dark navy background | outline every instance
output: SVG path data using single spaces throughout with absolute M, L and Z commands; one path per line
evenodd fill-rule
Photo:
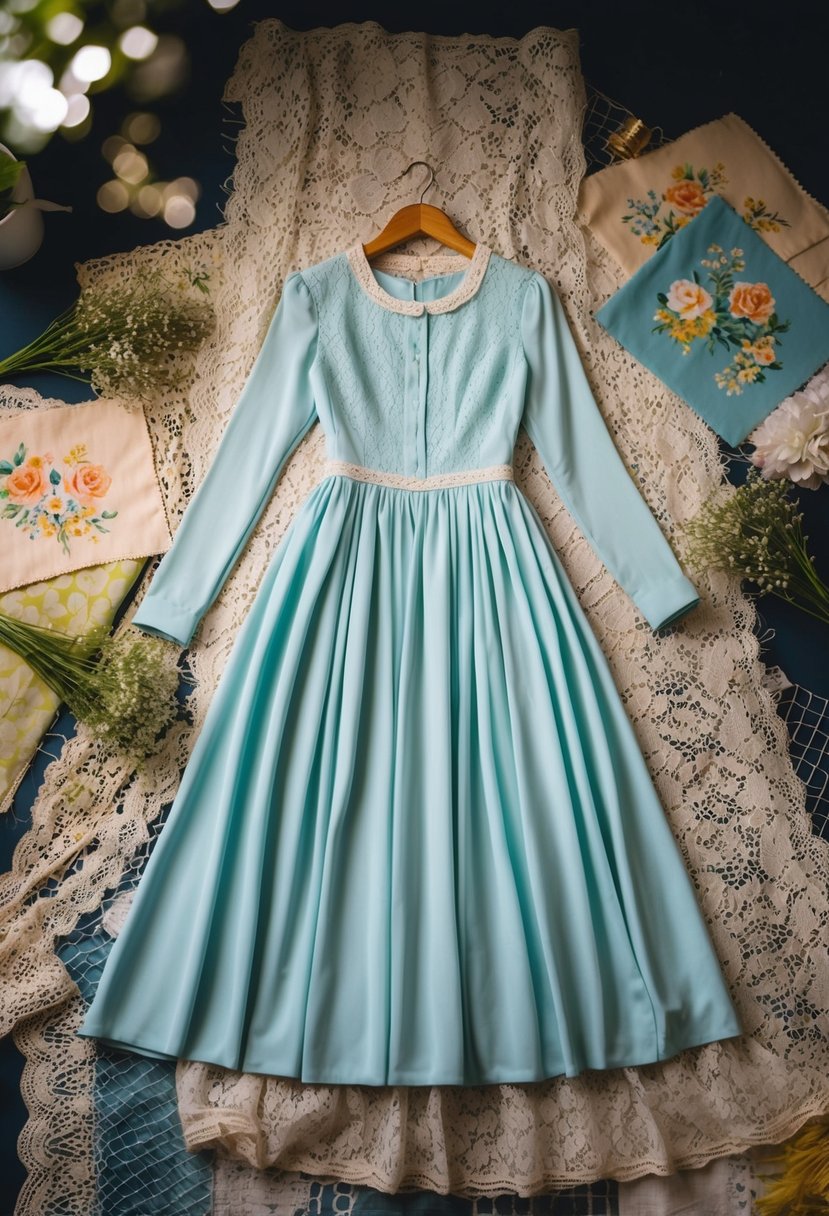
M 181 11 L 147 21 L 155 30 L 177 32 L 186 40 L 192 61 L 189 83 L 178 95 L 152 107 L 162 120 L 161 137 L 146 149 L 158 179 L 192 176 L 202 185 L 194 224 L 174 231 L 159 221 L 102 212 L 96 204 L 96 189 L 113 174 L 99 149 L 103 138 L 118 131 L 122 118 L 137 106 L 118 89 L 96 98 L 93 132 L 82 142 L 69 144 L 59 135 L 29 161 L 37 196 L 73 206 L 73 213 L 47 213 L 45 242 L 32 261 L 0 274 L 0 358 L 24 345 L 78 295 L 74 263 L 221 224 L 234 161 L 232 140 L 239 114 L 220 102 L 223 86 L 255 21 L 274 15 L 296 30 L 371 19 L 394 31 L 417 28 L 440 34 L 483 33 L 519 37 L 537 25 L 579 29 L 583 73 L 588 83 L 673 138 L 732 109 L 742 116 L 784 161 L 807 191 L 829 207 L 829 166 L 826 155 L 828 6 L 806 3 L 725 5 L 703 2 L 690 6 L 574 3 L 510 3 L 487 13 L 484 5 L 462 2 L 420 5 L 288 3 L 242 0 L 231 13 L 215 14 L 203 0 L 189 0 Z M 780 664 L 792 681 L 829 697 L 829 628 L 768 597 L 760 605 L 763 632 L 776 631 L 765 647 L 766 662 Z M 26 1116 L 19 1092 L 21 1060 L 9 1038 L 0 1044 L 0 1216 L 10 1216 L 24 1175 L 16 1156 L 16 1140 Z M 40 756 L 18 791 L 13 811 L 0 819 L 0 869 L 9 869 L 13 847 L 25 830 L 46 759 Z M 829 582 L 829 489 L 801 495 L 806 527 L 823 578 Z M 77 381 L 40 374 L 25 381 L 45 395 L 77 402 L 95 395 Z M 72 732 L 72 719 L 63 713 L 54 734 Z M 59 738 L 51 738 L 45 749 L 58 750 Z M 738 465 L 731 476 L 738 481 L 744 472 Z

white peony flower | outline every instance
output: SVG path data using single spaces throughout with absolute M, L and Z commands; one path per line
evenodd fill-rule
M 800 487 L 814 490 L 824 483 L 829 483 L 829 364 L 801 390 L 786 399 L 748 436 L 755 449 L 750 458 L 767 479 L 787 478 Z

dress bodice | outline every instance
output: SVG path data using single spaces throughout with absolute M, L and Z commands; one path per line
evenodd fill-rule
M 510 462 L 521 419 L 526 368 L 521 339 L 522 306 L 534 273 L 497 255 L 479 243 L 471 262 L 458 256 L 440 259 L 445 263 L 460 262 L 465 269 L 429 276 L 419 281 L 370 266 L 359 245 L 300 273 L 316 314 L 318 345 L 311 373 L 320 421 L 327 438 L 327 454 L 332 458 L 417 478 Z M 396 259 L 395 267 L 419 261 L 404 254 Z

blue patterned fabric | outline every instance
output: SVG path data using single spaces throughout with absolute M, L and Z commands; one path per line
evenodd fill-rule
M 212 1209 L 212 1165 L 210 1153 L 191 1154 L 185 1147 L 177 1105 L 174 1063 L 103 1048 L 96 1058 L 93 1097 L 95 1114 L 94 1153 L 97 1199 L 96 1216 L 174 1216 L 179 1213 L 189 1216 L 208 1216 Z M 114 940 L 103 929 L 100 910 L 80 922 L 74 933 L 63 940 L 57 952 L 86 1001 L 91 1000 Z
M 798 388 L 829 359 L 829 305 L 792 271 L 721 197 L 715 196 L 596 313 L 597 320 L 629 351 L 700 414 L 709 425 L 732 445 L 739 444 L 785 397 Z
M 534 508 L 511 479 L 475 480 L 438 489 L 401 488 L 340 474 L 325 476 L 301 504 L 272 559 L 239 633 L 166 822 L 80 1032 L 150 1056 L 204 1060 L 235 1069 L 334 1084 L 467 1085 L 514 1082 L 652 1062 L 741 1032 L 693 890 L 603 652 Z M 194 496 L 133 623 L 185 644 L 225 580 L 292 450 L 317 417 L 324 427 L 330 457 L 416 478 L 509 463 L 522 421 L 587 538 L 655 629 L 691 609 L 699 599 L 615 449 L 592 395 L 561 305 L 543 277 L 480 248 L 467 273 L 424 280 L 363 278 L 345 253 L 290 277 L 264 343 L 209 472 Z

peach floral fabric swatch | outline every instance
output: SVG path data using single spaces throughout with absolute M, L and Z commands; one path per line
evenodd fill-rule
M 152 449 L 144 415 L 140 410 L 127 409 L 116 400 L 97 400 L 85 404 L 21 412 L 0 422 L 0 593 L 94 565 L 158 554 L 168 550 L 171 539 L 154 467 Z
M 631 275 L 704 209 L 712 197 L 720 195 L 784 262 L 820 295 L 829 301 L 829 210 L 808 195 L 759 135 L 737 114 L 730 113 L 644 155 L 609 167 L 583 178 L 579 196 L 579 216 L 626 271 Z

